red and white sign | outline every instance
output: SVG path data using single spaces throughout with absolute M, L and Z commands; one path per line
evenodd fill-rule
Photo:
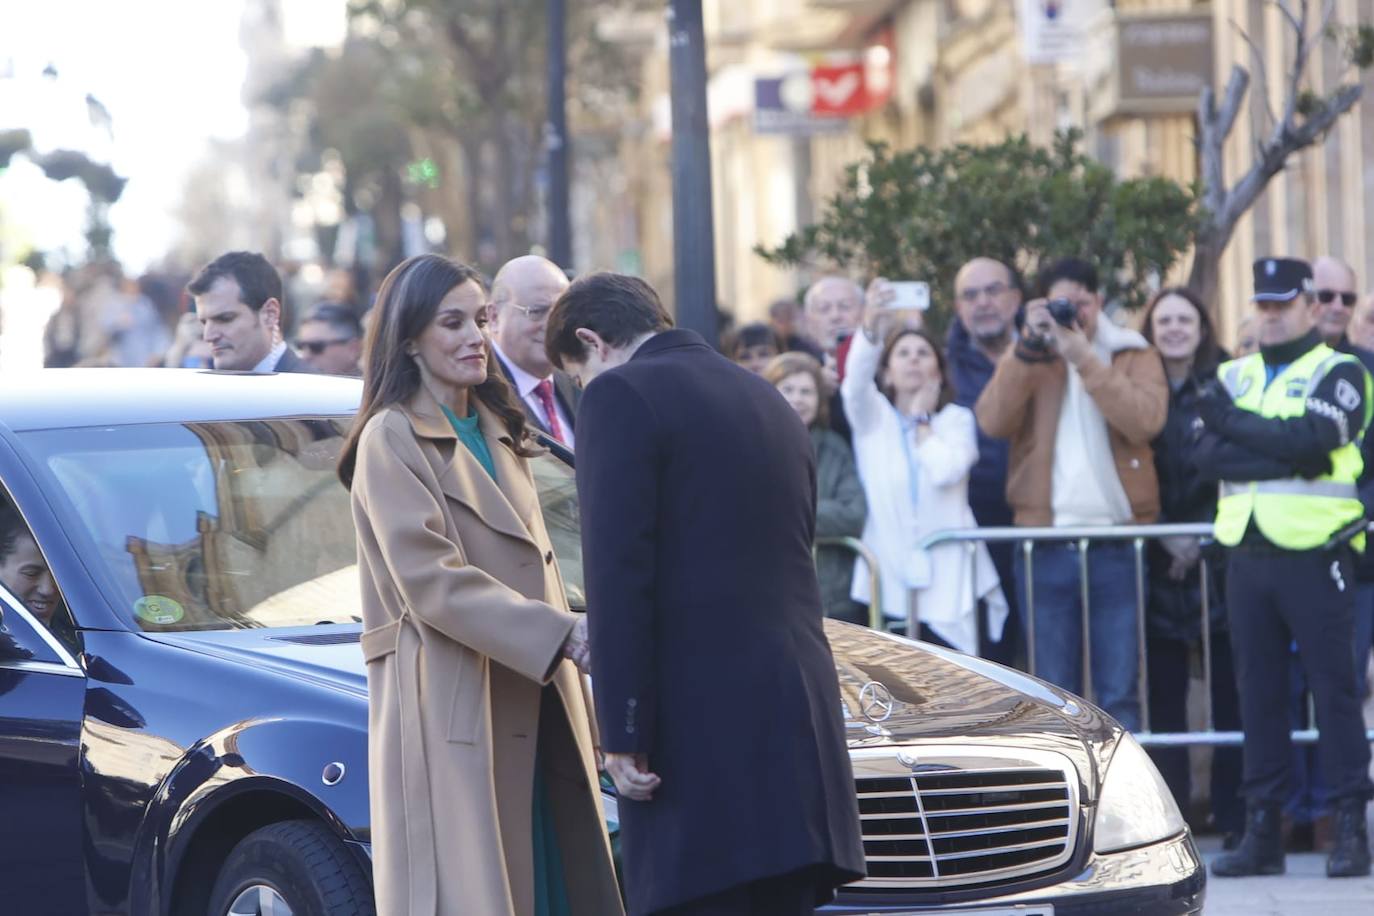
M 819 116 L 849 117 L 863 113 L 871 107 L 866 89 L 863 63 L 857 62 L 852 64 L 814 67 L 811 72 L 812 90 L 812 113 Z

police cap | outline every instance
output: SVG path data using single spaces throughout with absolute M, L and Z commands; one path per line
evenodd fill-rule
M 1291 300 L 1301 293 L 1311 290 L 1313 274 L 1310 264 L 1304 260 L 1287 258 L 1262 258 L 1255 261 L 1253 267 L 1254 289 L 1253 302 L 1278 302 Z

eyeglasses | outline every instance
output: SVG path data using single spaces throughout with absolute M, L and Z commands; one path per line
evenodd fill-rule
M 347 343 L 355 338 L 342 338 L 344 339 L 320 340 L 296 340 L 293 345 L 295 349 L 299 352 L 317 356 L 323 353 L 328 347 Z
M 545 320 L 551 312 L 552 304 L 527 307 L 511 301 L 510 307 L 515 308 L 525 315 L 527 319 L 533 322 L 541 322 Z
M 985 295 L 990 298 L 999 297 L 1009 289 L 1006 283 L 998 281 L 983 287 L 972 287 L 959 291 L 960 300 L 967 303 L 974 303 L 981 297 Z
M 1357 300 L 1357 294 L 1353 292 L 1338 292 L 1334 290 L 1326 289 L 1319 289 L 1315 294 L 1319 302 L 1323 304 L 1330 304 L 1339 296 L 1341 303 L 1347 307 L 1353 307 Z

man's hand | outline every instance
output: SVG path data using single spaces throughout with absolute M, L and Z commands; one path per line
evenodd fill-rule
M 1051 326 L 1056 348 L 1068 363 L 1076 367 L 1080 367 L 1094 355 L 1092 345 L 1086 334 L 1076 322 L 1073 327 L 1067 328 L 1054 321 Z
M 612 779 L 620 796 L 637 801 L 651 801 L 653 792 L 661 785 L 661 778 L 648 771 L 647 755 L 642 753 L 635 754 L 607 753 L 605 757 L 605 770 Z
M 1329 452 L 1318 457 L 1300 462 L 1295 469 L 1298 475 L 1306 479 L 1310 480 L 1330 474 L 1333 468 Z
M 1057 354 L 1057 339 L 1054 335 L 1053 330 L 1055 323 L 1046 306 L 1047 301 L 1044 297 L 1028 301 L 1025 308 L 1023 332 L 1021 338 L 1021 345 L 1038 354 Z
M 583 673 L 590 673 L 590 648 L 587 619 L 584 613 L 578 617 L 563 646 L 563 655 L 572 661 Z

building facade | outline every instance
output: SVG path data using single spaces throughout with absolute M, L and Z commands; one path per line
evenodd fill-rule
M 1189 184 L 1199 177 L 1195 114 L 1198 89 L 1208 81 L 1219 89 L 1237 64 L 1252 73 L 1250 96 L 1225 147 L 1226 180 L 1232 183 L 1252 165 L 1257 132 L 1269 129 L 1265 111 L 1281 101 L 1293 33 L 1276 6 L 1263 0 L 1058 0 L 772 0 L 731 4 L 706 2 L 718 298 L 740 320 L 758 319 L 775 297 L 794 295 L 812 278 L 809 271 L 777 269 L 756 256 L 755 245 L 772 246 L 811 220 L 842 179 L 844 166 L 863 158 L 867 140 L 884 140 L 899 146 L 994 142 L 1021 132 L 1044 144 L 1061 128 L 1082 129 L 1087 150 L 1124 177 L 1162 175 Z M 1319 144 L 1293 157 L 1238 226 L 1223 259 L 1216 312 L 1227 341 L 1248 305 L 1251 260 L 1262 255 L 1337 256 L 1351 263 L 1366 288 L 1374 287 L 1374 234 L 1365 229 L 1366 216 L 1374 213 L 1374 121 L 1356 105 Z M 843 119 L 841 129 L 810 136 L 766 134 L 756 128 L 755 80 L 837 60 L 868 60 L 886 54 L 888 86 L 882 104 Z M 632 152 L 642 271 L 659 289 L 671 290 L 672 264 L 666 28 L 644 57 L 644 102 L 654 125 Z M 1321 95 L 1349 81 L 1372 81 L 1349 67 L 1338 36 L 1319 45 L 1304 87 Z M 1336 0 L 1335 22 L 1348 25 L 1374 18 L 1374 0 Z M 1187 262 L 1173 278 L 1187 279 Z

